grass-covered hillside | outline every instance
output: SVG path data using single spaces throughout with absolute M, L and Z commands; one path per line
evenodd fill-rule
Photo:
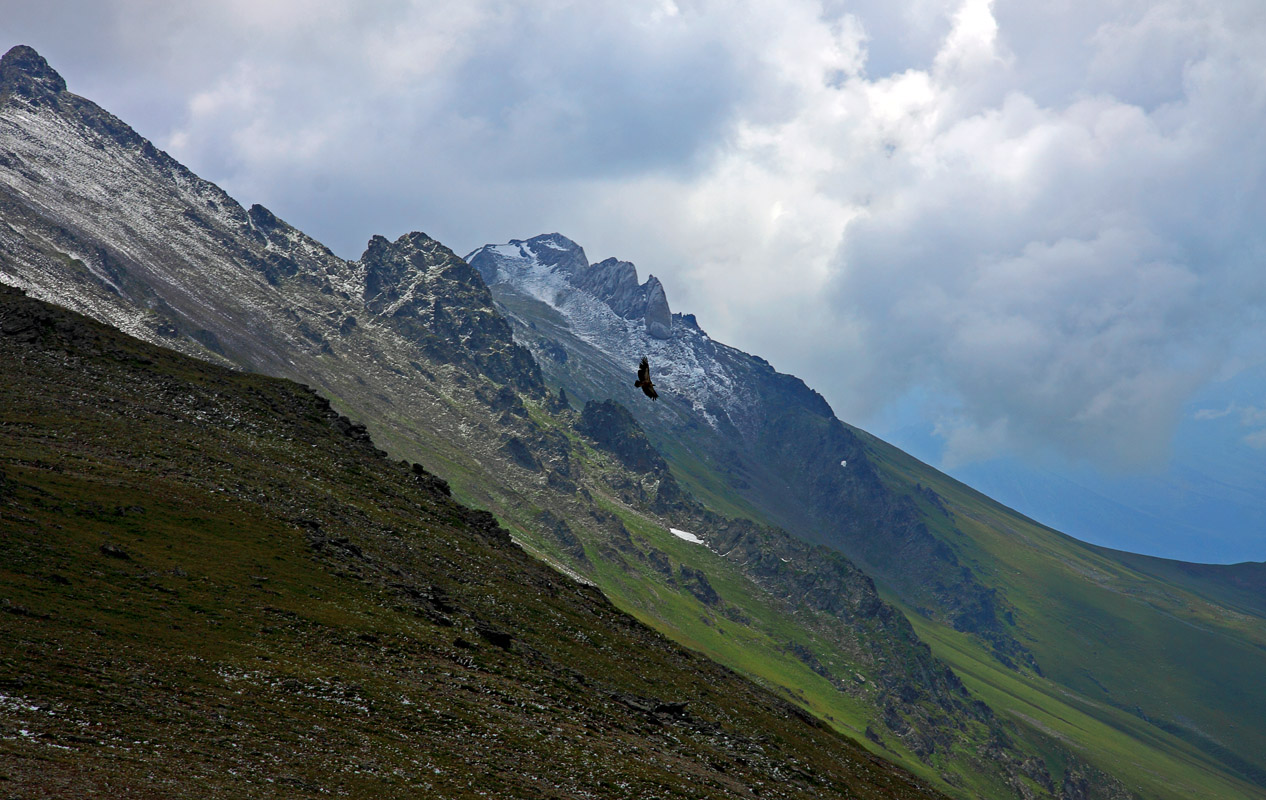
M 964 681 L 1001 713 L 1053 732 L 1147 797 L 1266 797 L 1266 694 L 1260 686 L 1266 663 L 1266 564 L 1254 563 L 1226 566 L 1188 564 L 1098 548 L 1046 528 L 964 486 L 879 440 L 866 436 L 869 450 L 894 487 L 928 487 L 940 497 L 947 512 L 934 532 L 1008 604 L 1018 636 L 1032 652 L 1040 671 L 1006 669 L 973 639 L 916 613 L 909 614 L 924 640 L 963 677 Z
M 294 383 L 222 369 L 131 340 L 103 326 L 4 289 L 0 296 L 0 795 L 6 797 L 578 797 L 932 797 L 919 782 L 732 672 L 676 645 L 611 606 L 597 591 L 550 570 L 515 546 L 489 515 L 455 504 L 444 483 L 418 467 L 390 460 L 321 398 Z

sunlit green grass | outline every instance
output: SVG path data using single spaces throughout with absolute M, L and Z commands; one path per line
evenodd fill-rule
M 908 612 L 921 637 L 996 709 L 1064 739 L 1086 757 L 1149 797 L 1264 797 L 1260 771 L 1266 747 L 1266 694 L 1259 689 L 1266 664 L 1266 625 L 1260 617 L 1233 611 L 1179 584 L 1140 573 L 1110 554 L 1034 523 L 874 439 L 871 448 L 895 481 L 930 486 L 947 501 L 961 535 L 941 532 L 988 585 L 999 587 L 1015 612 L 1018 637 L 1034 653 L 1045 677 L 1006 670 L 970 637 Z M 1224 732 L 1203 737 L 1189 733 L 1192 729 Z

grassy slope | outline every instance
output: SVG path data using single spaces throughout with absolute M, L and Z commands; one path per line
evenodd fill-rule
M 0 703 L 0 793 L 6 797 L 161 796 L 218 797 L 287 796 L 720 797 L 931 796 L 908 777 L 723 668 L 678 647 L 516 549 L 481 515 L 455 505 L 402 464 L 384 459 L 366 442 L 344 435 L 320 399 L 285 381 L 233 373 L 132 342 L 98 325 L 45 309 L 38 346 L 0 335 Z M 5 335 L 14 332 L 13 300 L 4 296 L 0 311 Z
M 805 619 L 797 619 L 743 575 L 736 565 L 703 546 L 686 541 L 670 533 L 659 520 L 633 509 L 614 496 L 598 494 L 598 505 L 618 517 L 638 546 L 666 553 L 673 567 L 689 566 L 705 573 L 714 589 L 737 614 L 726 615 L 705 605 L 685 590 L 665 584 L 665 577 L 643 561 L 628 559 L 616 563 L 596 552 L 601 539 L 584 530 L 579 532 L 590 552 L 593 571 L 581 569 L 617 606 L 667 636 L 752 679 L 813 713 L 862 745 L 899 763 L 951 793 L 954 788 L 943 783 L 936 771 L 919 762 L 898 740 L 880 748 L 861 736 L 876 714 L 873 703 L 861 699 L 867 692 L 843 693 L 790 652 L 792 643 L 805 647 L 821 661 L 853 672 L 855 659 L 822 637 L 813 635 Z M 525 526 L 513 532 L 530 550 L 551 563 L 576 567 L 555 541 L 540 536 L 533 527 Z M 573 434 L 582 456 L 580 462 L 594 471 L 613 467 L 608 456 L 595 452 L 589 444 Z M 538 416 L 543 425 L 558 425 L 557 421 Z
M 1266 617 L 1266 562 L 1247 562 L 1239 564 L 1198 564 L 1153 557 L 1103 548 L 1097 548 L 1113 559 L 1120 562 L 1139 572 L 1179 586 L 1222 606 L 1251 616 Z
M 920 762 L 898 739 L 879 747 L 862 736 L 876 714 L 874 704 L 843 693 L 790 652 L 793 643 L 803 646 L 822 662 L 843 668 L 854 660 L 777 608 L 777 604 L 727 561 L 708 549 L 672 536 L 661 523 L 608 496 L 603 505 L 621 519 L 637 543 L 666 552 L 674 563 L 702 570 L 725 601 L 741 611 L 741 619 L 725 619 L 683 590 L 665 586 L 663 576 L 636 560 L 619 567 L 594 552 L 595 572 L 588 575 L 616 605 L 667 636 L 743 674 L 809 710 L 861 744 L 902 764 L 945 791 L 956 793 L 935 770 Z M 675 475 L 687 489 L 719 513 L 758 519 L 759 513 L 720 482 L 714 469 L 678 443 L 669 455 Z M 546 305 L 513 292 L 502 292 L 497 299 L 511 310 L 529 309 L 542 333 L 555 339 L 567 339 L 570 351 L 592 347 L 571 335 L 564 320 Z M 507 504 L 497 512 L 532 551 L 552 563 L 574 566 L 554 541 L 541 537 L 532 526 L 515 526 L 512 521 L 523 512 Z M 627 376 L 613 374 L 595 379 L 576 372 L 569 384 L 572 404 L 609 395 L 611 385 Z M 542 415 L 534 418 L 542 425 L 561 429 L 573 439 L 587 464 L 608 461 L 555 420 Z M 471 474 L 471 495 L 487 496 L 487 480 Z
M 1033 523 L 877 440 L 866 437 L 879 464 L 907 488 L 919 482 L 946 498 L 964 538 L 948 534 L 956 552 L 1016 607 L 1018 628 L 1047 674 L 1045 679 L 1008 670 L 970 639 L 946 627 L 934 625 L 903 608 L 925 641 L 960 674 L 974 693 L 1034 732 L 1029 743 L 1053 737 L 1147 797 L 1263 797 L 1266 793 L 1251 758 L 1259 751 L 1261 693 L 1251 693 L 1262 663 L 1262 623 L 1256 596 L 1206 577 L 1198 583 L 1189 576 L 1167 575 L 1165 563 L 1133 567 L 1125 555 L 1103 552 Z M 720 644 L 714 631 L 702 637 L 690 629 L 694 611 L 667 607 L 619 591 L 620 580 L 603 580 L 603 585 L 621 605 L 657 628 L 759 678 L 771 681 L 826 715 L 832 692 L 806 670 L 798 676 L 779 665 L 777 648 L 750 641 L 743 656 Z M 658 442 L 682 484 L 722 512 L 759 519 L 761 515 L 717 478 L 713 465 L 676 442 Z M 1148 705 L 1152 719 L 1167 724 L 1156 711 L 1167 711 L 1212 729 L 1245 731 L 1247 737 L 1235 742 L 1187 741 L 1122 709 Z M 857 718 L 844 715 L 846 729 L 856 730 Z M 902 752 L 903 762 L 916 771 L 921 766 Z M 766 664 L 752 652 L 764 652 L 775 659 Z M 1213 712 L 1204 704 L 1211 697 L 1220 708 Z M 561 329 L 549 333 L 558 339 L 569 335 Z M 1140 673 L 1138 663 L 1156 665 Z M 931 526 L 943 534 L 951 526 Z
M 1032 523 L 877 440 L 864 437 L 888 476 L 907 490 L 919 482 L 943 496 L 954 515 L 953 521 L 929 513 L 928 524 L 986 584 L 998 587 L 1015 612 L 1015 631 L 1045 669 L 1046 679 L 1007 670 L 971 640 L 950 629 L 928 623 L 906 609 L 921 634 L 982 698 L 1035 732 L 1025 740 L 1038 746 L 1051 735 L 1146 796 L 1263 797 L 1263 781 L 1252 759 L 1262 751 L 1262 694 L 1253 690 L 1262 654 L 1261 595 L 1230 587 L 1216 577 L 1166 573 L 1166 564 L 1145 563 L 1093 548 Z M 636 589 L 625 591 L 619 575 L 602 575 L 603 586 L 621 605 L 655 626 L 733 666 L 787 688 L 794 696 L 802 685 L 813 709 L 833 693 L 818 692 L 812 677 L 801 685 L 764 636 L 731 649 L 715 631 L 695 632 L 695 612 Z M 690 450 L 684 439 L 656 440 L 681 484 L 718 512 L 757 519 L 763 516 L 731 488 L 707 455 Z M 497 300 L 535 323 L 530 335 L 560 340 L 590 368 L 605 362 L 601 357 L 583 358 L 588 346 L 571 335 L 562 319 L 534 300 L 503 291 Z M 607 395 L 620 375 L 588 375 L 567 360 L 546 370 L 567 385 L 573 402 Z M 1233 741 L 1196 740 L 1190 729 L 1245 732 Z M 1050 710 L 1045 715 L 1029 713 L 1034 698 Z M 1130 712 L 1141 705 L 1154 725 Z
M 1006 670 L 963 635 L 909 613 L 922 637 L 992 705 L 1077 743 L 1087 758 L 1120 776 L 1147 797 L 1266 797 L 1262 755 L 1266 750 L 1266 696 L 1259 689 L 1262 665 L 1266 662 L 1266 621 L 1243 604 L 1238 611 L 1218 601 L 1212 589 L 1201 595 L 1155 564 L 1148 574 L 1131 566 L 1131 558 L 1088 545 L 1034 523 L 878 440 L 867 437 L 870 450 L 895 482 L 928 485 L 944 498 L 964 536 L 948 539 L 962 560 L 1003 592 L 1015 609 L 1017 627 L 1042 667 L 1045 678 Z M 1235 731 L 1234 737 L 1195 734 L 1191 731 Z

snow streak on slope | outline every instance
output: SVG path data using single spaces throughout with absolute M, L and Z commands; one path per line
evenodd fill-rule
M 753 394 L 742 392 L 742 379 L 723 357 L 732 349 L 715 342 L 690 320 L 674 314 L 671 337 L 663 340 L 649 335 L 645 319 L 626 319 L 615 312 L 607 303 L 571 284 L 567 269 L 556 264 L 548 251 L 571 251 L 579 255 L 580 269 L 589 269 L 579 246 L 557 234 L 496 245 L 487 245 L 466 256 L 470 262 L 489 258 L 497 267 L 492 283 L 507 283 L 520 292 L 552 307 L 566 319 L 573 334 L 627 368 L 631 385 L 639 360 L 645 355 L 650 361 L 653 381 L 660 394 L 671 393 L 683 398 L 715 429 L 723 418 L 746 435 L 754 434 L 763 415 L 759 401 Z

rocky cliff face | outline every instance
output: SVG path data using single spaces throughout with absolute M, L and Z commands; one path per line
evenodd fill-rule
M 648 335 L 658 339 L 667 339 L 671 337 L 672 327 L 671 313 L 663 286 L 657 278 L 650 276 L 644 284 L 638 285 L 636 269 L 632 263 L 609 258 L 571 276 L 572 284 L 604 302 L 621 317 L 632 320 L 644 320 Z
M 467 363 L 497 382 L 507 384 L 538 398 L 545 392 L 540 370 L 528 351 L 514 343 L 509 324 L 493 310 L 490 294 L 478 273 L 439 242 L 417 232 L 403 236 L 393 243 L 375 235 L 357 265 L 364 275 L 363 299 L 365 311 L 422 348 L 426 354 L 443 363 Z

